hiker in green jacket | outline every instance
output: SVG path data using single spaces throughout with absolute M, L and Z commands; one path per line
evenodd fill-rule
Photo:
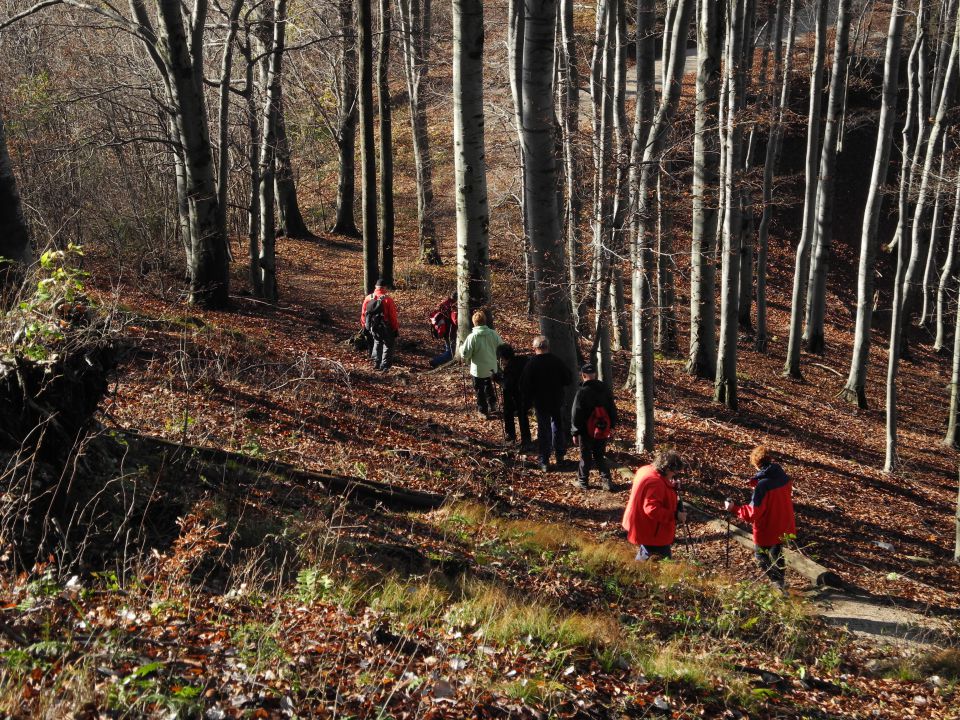
M 461 347 L 460 353 L 463 360 L 470 363 L 470 373 L 473 379 L 479 416 L 489 420 L 496 408 L 496 396 L 493 384 L 493 376 L 498 368 L 496 349 L 503 342 L 498 333 L 488 326 L 488 317 L 485 310 L 476 310 L 472 317 L 473 328 Z

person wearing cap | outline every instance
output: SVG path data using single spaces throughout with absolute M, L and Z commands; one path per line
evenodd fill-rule
M 395 342 L 399 335 L 399 322 L 395 301 L 389 294 L 389 283 L 381 277 L 376 283 L 374 292 L 366 296 L 362 305 L 360 320 L 361 326 L 372 338 L 371 358 L 375 369 L 384 371 L 392 365 Z
M 741 506 L 728 499 L 725 503 L 725 510 L 735 514 L 738 518 L 752 522 L 756 559 L 763 573 L 782 590 L 785 586 L 785 560 L 782 550 L 783 538 L 797 534 L 792 499 L 792 483 L 780 465 L 775 462 L 772 452 L 762 444 L 751 451 L 750 462 L 757 472 L 750 481 L 753 491 L 750 503 Z
M 629 542 L 638 546 L 636 561 L 670 559 L 677 523 L 686 522 L 686 514 L 679 502 L 678 494 L 679 480 L 676 476 L 685 465 L 680 455 L 672 450 L 657 451 L 651 464 L 640 468 L 636 473 L 628 502 L 622 520 L 622 527 L 626 530 Z
M 577 477 L 578 484 L 581 489 L 587 489 L 590 470 L 595 465 L 600 474 L 603 490 L 612 491 L 611 474 L 606 462 L 605 454 L 607 442 L 616 424 L 617 416 L 613 393 L 606 384 L 598 380 L 596 367 L 591 362 L 581 366 L 580 373 L 581 383 L 573 401 L 571 430 L 574 444 L 580 447 L 580 460 Z

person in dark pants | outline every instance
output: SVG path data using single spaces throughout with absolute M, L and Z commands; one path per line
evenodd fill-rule
M 752 523 L 756 559 L 763 573 L 782 590 L 785 586 L 785 573 L 786 565 L 782 546 L 785 537 L 796 534 L 795 516 L 792 501 L 792 483 L 780 465 L 774 462 L 772 452 L 764 446 L 758 446 L 751 452 L 750 461 L 757 472 L 750 482 L 753 487 L 751 502 L 746 505 L 737 505 L 730 500 L 725 501 L 725 509 Z
M 640 468 L 635 475 L 630 497 L 623 516 L 622 526 L 627 532 L 629 542 L 638 546 L 636 561 L 670 559 L 677 524 L 685 522 L 687 516 L 680 503 L 677 490 L 679 485 L 678 475 L 684 467 L 683 459 L 673 450 L 657 451 L 652 464 Z
M 388 292 L 388 283 L 382 278 L 377 280 L 374 292 L 365 297 L 361 310 L 360 325 L 373 339 L 371 357 L 375 369 L 384 371 L 392 365 L 395 342 L 399 335 L 399 325 L 396 304 Z
M 502 404 L 504 433 L 506 441 L 510 444 L 516 443 L 515 417 L 519 426 L 521 446 L 530 446 L 532 442 L 528 413 L 523 404 L 520 385 L 523 371 L 529 359 L 527 355 L 517 355 L 510 344 L 501 344 L 497 349 L 497 356 L 500 369 L 499 375 L 503 389 L 503 397 Z
M 595 465 L 600 473 L 603 490 L 612 491 L 611 475 L 606 463 L 605 452 L 607 443 L 616 424 L 617 416 L 615 404 L 612 392 L 606 384 L 598 380 L 595 366 L 588 363 L 580 368 L 581 384 L 573 401 L 571 430 L 575 446 L 579 444 L 581 457 L 577 477 L 580 489 L 587 489 L 590 470 Z
M 525 409 L 533 408 L 537 418 L 539 462 L 541 471 L 548 472 L 551 453 L 555 453 L 558 466 L 563 463 L 566 449 L 566 440 L 562 416 L 564 388 L 572 382 L 571 372 L 558 357 L 551 353 L 548 337 L 537 335 L 533 342 L 534 355 L 527 363 L 521 378 L 521 391 Z
M 470 370 L 476 394 L 478 416 L 488 420 L 496 410 L 496 395 L 493 383 L 493 376 L 497 369 L 497 349 L 502 343 L 500 336 L 490 327 L 487 313 L 483 310 L 476 310 L 472 317 L 473 328 L 460 349 L 460 353 L 463 360 L 470 363 Z

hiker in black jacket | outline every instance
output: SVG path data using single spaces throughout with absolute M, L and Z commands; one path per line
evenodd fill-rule
M 500 368 L 499 379 L 502 383 L 503 389 L 503 400 L 502 404 L 504 432 L 506 440 L 510 445 L 516 442 L 516 434 L 514 420 L 515 416 L 520 430 L 520 440 L 521 446 L 528 446 L 532 444 L 529 421 L 528 412 L 524 407 L 521 394 L 521 380 L 523 371 L 529 359 L 527 355 L 517 355 L 511 345 L 504 343 L 499 346 L 496 352 Z
M 564 388 L 572 382 L 571 372 L 558 357 L 550 352 L 549 339 L 540 334 L 533 341 L 534 355 L 527 363 L 521 378 L 521 389 L 524 409 L 534 408 L 538 429 L 538 444 L 540 469 L 546 472 L 549 468 L 551 452 L 555 453 L 558 466 L 563 463 L 566 449 L 566 439 L 562 416 Z
M 610 471 L 606 463 L 605 454 L 607 441 L 611 435 L 617 419 L 616 408 L 612 392 L 608 386 L 598 380 L 595 366 L 588 363 L 580 368 L 581 385 L 576 394 L 572 409 L 572 432 L 575 444 L 579 444 L 581 457 L 578 470 L 578 484 L 581 489 L 587 489 L 590 470 L 595 463 L 600 474 L 604 490 L 612 490 Z

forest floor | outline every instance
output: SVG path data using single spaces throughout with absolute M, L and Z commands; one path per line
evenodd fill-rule
M 425 317 L 453 286 L 453 268 L 418 266 L 413 248 L 400 243 L 396 293 L 403 328 L 395 368 L 380 374 L 348 342 L 358 327 L 361 248 L 352 240 L 322 238 L 279 243 L 282 301 L 274 306 L 240 295 L 228 313 L 186 309 L 177 293 L 151 281 L 117 291 L 95 270 L 99 294 L 125 314 L 132 352 L 102 410 L 108 427 L 234 452 L 236 456 L 373 480 L 448 497 L 444 509 L 425 513 L 351 507 L 281 471 L 246 480 L 226 465 L 195 471 L 159 463 L 151 500 L 160 543 L 148 571 L 100 573 L 88 586 L 45 586 L 38 572 L 4 588 L 7 608 L 30 606 L 34 614 L 13 627 L 14 635 L 48 634 L 65 606 L 90 623 L 112 628 L 111 643 L 82 673 L 75 666 L 104 640 L 74 627 L 61 659 L 38 670 L 36 658 L 16 656 L 26 672 L 20 708 L 55 686 L 68 705 L 83 694 L 65 695 L 64 677 L 86 690 L 88 718 L 106 707 L 122 714 L 205 713 L 207 717 L 642 717 L 665 705 L 678 717 L 956 717 L 960 569 L 950 561 L 956 457 L 940 446 L 945 361 L 917 342 L 902 370 L 901 472 L 883 475 L 883 412 L 858 409 L 836 398 L 850 348 L 843 328 L 849 311 L 842 297 L 832 303 L 826 355 L 804 358 L 804 381 L 781 378 L 787 308 L 773 301 L 770 352 L 760 355 L 741 342 L 740 410 L 734 414 L 711 402 L 711 384 L 686 376 L 681 358 L 657 358 L 657 444 L 677 447 L 691 464 L 683 489 L 688 499 L 717 516 L 724 496 L 748 499 L 746 455 L 758 442 L 773 446 L 795 483 L 799 552 L 841 576 L 856 593 L 818 595 L 798 574 L 790 573 L 791 598 L 781 599 L 759 579 L 750 551 L 733 542 L 727 567 L 725 537 L 696 517 L 676 547 L 680 563 L 655 569 L 636 568 L 618 524 L 630 484 L 621 480 L 613 492 L 577 489 L 572 468 L 542 473 L 531 458 L 504 444 L 500 421 L 477 419 L 469 385 L 458 365 L 428 373 L 430 358 L 441 349 L 428 335 Z M 536 326 L 521 309 L 507 301 L 493 304 L 498 332 L 518 348 L 527 348 Z M 618 390 L 622 421 L 611 458 L 633 469 L 648 459 L 632 452 L 633 397 Z M 494 298 L 516 298 L 517 270 L 505 252 L 493 252 Z M 200 587 L 187 581 L 221 547 L 230 547 L 229 571 L 212 572 Z M 880 393 L 883 349 L 872 354 L 871 401 Z M 785 287 L 788 263 L 775 255 L 773 282 Z M 615 372 L 623 379 L 628 357 L 619 353 Z M 0 692 L 3 705 L 15 716 L 13 700 Z

